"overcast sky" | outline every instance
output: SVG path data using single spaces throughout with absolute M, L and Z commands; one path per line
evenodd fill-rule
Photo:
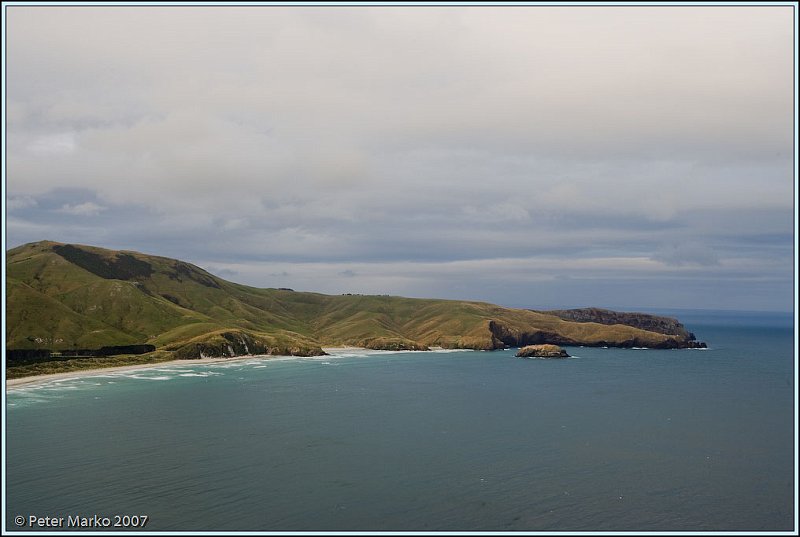
M 334 293 L 344 292 L 484 300 L 509 306 L 789 310 L 793 308 L 794 178 L 793 7 L 637 7 L 76 7 L 10 6 L 7 14 L 7 246 L 46 239 L 183 258 L 229 280 L 252 285 Z

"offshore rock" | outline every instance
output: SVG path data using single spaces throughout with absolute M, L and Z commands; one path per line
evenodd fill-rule
M 522 348 L 516 353 L 516 357 L 522 357 L 529 358 L 533 357 L 538 358 L 564 358 L 569 357 L 566 351 L 556 345 L 542 344 L 540 345 L 529 345 Z

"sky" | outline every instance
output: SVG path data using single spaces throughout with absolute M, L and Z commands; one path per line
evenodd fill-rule
M 329 293 L 358 293 L 479 300 L 515 307 L 556 308 L 595 306 L 621 309 L 670 308 L 792 311 L 794 303 L 794 32 L 793 6 L 476 6 L 422 7 L 134 6 L 72 7 L 6 5 L 6 247 L 45 239 L 182 258 L 235 283 Z

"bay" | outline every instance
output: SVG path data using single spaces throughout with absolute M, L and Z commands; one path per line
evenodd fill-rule
M 514 351 L 395 353 L 344 351 L 318 358 L 251 358 L 216 364 L 188 364 L 117 373 L 104 373 L 8 390 L 6 412 L 7 482 L 7 528 L 16 529 L 13 516 L 148 515 L 147 530 L 386 531 L 789 531 L 794 525 L 795 360 L 791 316 L 745 312 L 681 312 L 681 321 L 711 348 L 704 350 L 659 350 L 567 348 L 572 357 L 561 361 L 514 358 Z

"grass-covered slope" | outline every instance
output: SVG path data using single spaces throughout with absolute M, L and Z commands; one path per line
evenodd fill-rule
M 141 343 L 153 344 L 162 352 L 171 352 L 176 357 L 223 356 L 255 353 L 318 354 L 322 346 L 349 345 L 388 349 L 423 349 L 435 346 L 458 348 L 489 349 L 545 343 L 574 345 L 663 347 L 694 346 L 683 331 L 672 334 L 608 321 L 630 318 L 605 315 L 600 323 L 583 316 L 504 308 L 486 303 L 382 296 L 334 296 L 277 289 L 260 289 L 229 282 L 182 261 L 128 251 L 113 251 L 94 247 L 45 241 L 24 245 L 7 252 L 8 307 L 7 347 L 17 349 L 48 348 L 58 350 Z M 656 323 L 659 328 L 682 325 L 670 321 Z

